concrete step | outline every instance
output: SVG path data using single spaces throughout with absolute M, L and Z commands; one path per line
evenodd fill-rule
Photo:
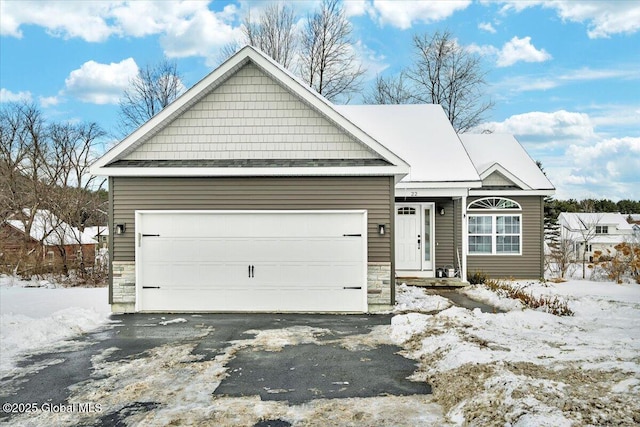
M 407 285 L 423 287 L 464 287 L 469 285 L 469 283 L 458 278 L 430 278 L 408 277 L 396 277 L 396 284 L 406 283 Z

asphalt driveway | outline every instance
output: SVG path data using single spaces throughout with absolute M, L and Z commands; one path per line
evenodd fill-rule
M 133 314 L 112 317 L 115 323 L 52 352 L 32 356 L 22 362 L 20 374 L 0 380 L 0 399 L 4 407 L 0 420 L 14 424 L 103 425 L 127 425 L 141 422 L 153 424 L 200 422 L 204 419 L 224 424 L 226 420 L 237 420 L 238 424 L 261 425 L 291 425 L 279 419 L 270 420 L 269 411 L 279 405 L 305 405 L 319 401 L 379 398 L 399 396 L 425 396 L 432 390 L 424 381 L 409 381 L 416 368 L 415 363 L 397 353 L 401 350 L 389 340 L 391 315 L 214 314 Z M 250 417 L 241 418 L 241 408 L 254 414 Z M 185 411 L 196 415 L 201 418 L 185 418 Z

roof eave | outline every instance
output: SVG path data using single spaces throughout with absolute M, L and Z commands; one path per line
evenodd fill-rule
M 556 189 L 533 189 L 529 190 L 513 189 L 475 189 L 470 191 L 470 195 L 475 196 L 491 196 L 495 195 L 508 196 L 550 196 L 555 194 Z
M 241 177 L 258 176 L 383 176 L 395 176 L 401 179 L 409 173 L 409 168 L 401 166 L 369 166 L 359 167 L 288 167 L 284 168 L 264 167 L 251 168 L 241 167 L 210 168 L 202 167 L 169 167 L 165 168 L 149 167 L 98 167 L 90 169 L 93 175 L 115 177 L 230 177 L 237 176 Z

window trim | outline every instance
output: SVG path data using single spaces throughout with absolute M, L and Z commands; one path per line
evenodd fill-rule
M 483 211 L 492 210 L 517 211 L 521 211 L 522 209 L 521 205 L 517 202 L 511 199 L 502 197 L 484 197 L 473 201 L 468 204 L 467 209 L 469 211 Z M 505 204 L 510 204 L 513 205 L 505 208 Z
M 469 219 L 472 217 L 491 217 L 491 234 L 486 234 L 470 233 L 468 222 L 467 223 L 468 256 L 522 256 L 523 244 L 523 232 L 522 213 L 510 213 L 508 209 L 504 211 L 484 214 L 468 214 Z M 519 217 L 519 233 L 516 234 L 512 233 L 497 234 L 497 217 Z M 501 252 L 497 252 L 497 236 L 519 236 L 519 251 L 505 253 Z M 472 252 L 470 238 L 473 236 L 491 236 L 491 252 Z

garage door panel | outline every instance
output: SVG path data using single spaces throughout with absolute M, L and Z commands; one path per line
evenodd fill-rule
M 185 312 L 212 311 L 211 307 L 216 307 L 214 311 L 225 312 L 259 312 L 263 311 L 290 312 L 362 312 L 362 305 L 358 302 L 360 290 L 341 290 L 345 297 L 336 298 L 336 291 L 330 290 L 288 290 L 280 292 L 275 292 L 271 290 L 250 290 L 239 288 L 212 291 L 194 290 L 175 290 L 160 292 L 154 289 L 145 289 L 142 296 L 146 301 L 146 311 L 179 312 Z M 246 303 L 247 298 L 256 302 L 248 308 Z
M 149 235 L 142 238 L 136 255 L 139 263 L 138 276 L 139 296 L 138 309 L 144 311 L 366 311 L 366 212 L 281 212 L 139 212 L 135 231 Z

